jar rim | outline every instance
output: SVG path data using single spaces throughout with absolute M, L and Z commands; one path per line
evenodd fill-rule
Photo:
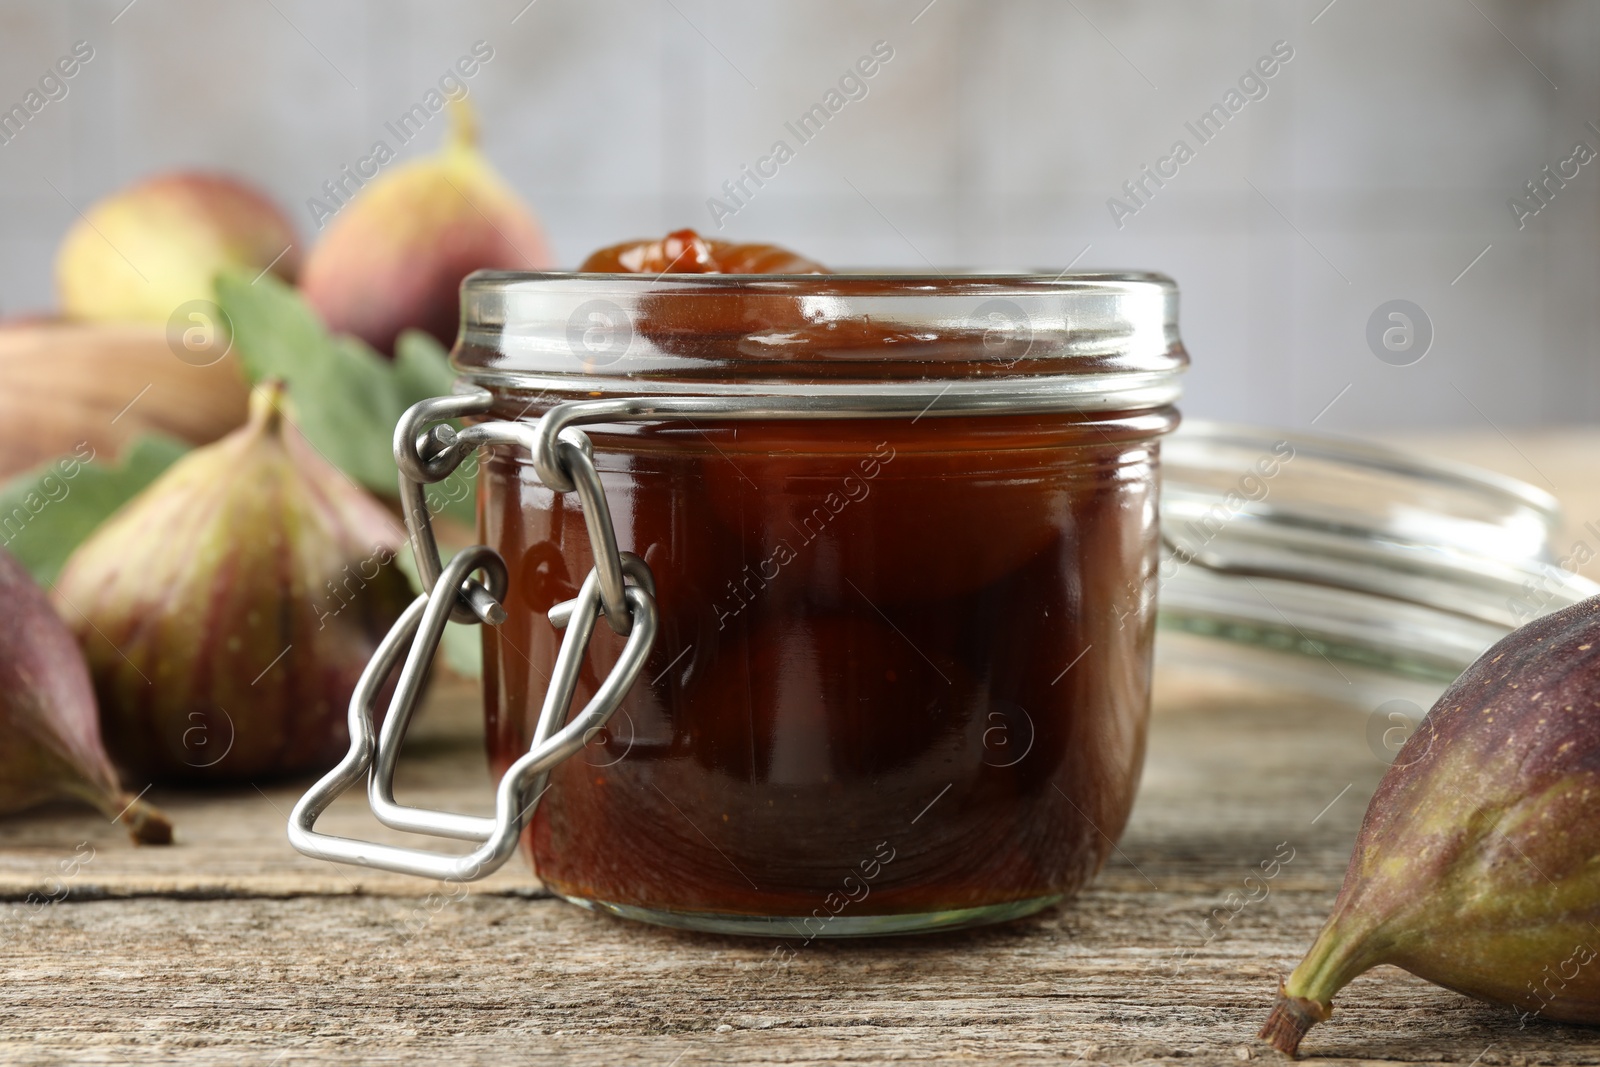
M 596 395 L 804 395 L 862 397 L 930 390 L 1010 406 L 1006 398 L 1044 409 L 1141 409 L 1171 404 L 1178 395 L 1177 379 L 1189 362 L 1177 330 L 1178 288 L 1171 278 L 1152 272 L 851 273 L 794 275 L 643 274 L 479 271 L 463 282 L 461 330 L 451 361 L 466 380 L 489 389 Z
M 700 287 L 733 288 L 775 292 L 789 292 L 803 289 L 815 292 L 846 291 L 865 283 L 879 285 L 885 290 L 906 290 L 937 295 L 943 290 L 989 291 L 1005 287 L 1030 292 L 1045 289 L 1072 291 L 1088 288 L 1151 287 L 1177 292 L 1177 284 L 1170 276 L 1154 271 L 1093 271 L 1003 270 L 952 268 L 946 271 L 912 272 L 878 269 L 796 274 L 672 273 L 656 274 L 612 272 L 476 270 L 463 279 L 463 292 L 506 287 L 530 283 L 570 282 L 595 291 L 611 287 L 621 292 L 667 287 L 688 288 Z

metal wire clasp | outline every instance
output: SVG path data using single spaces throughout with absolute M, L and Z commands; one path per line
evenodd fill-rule
M 447 420 L 490 411 L 490 393 L 477 389 L 421 402 L 409 409 L 396 428 L 395 447 L 405 519 L 425 593 L 415 599 L 380 644 L 358 682 L 349 707 L 350 749 L 340 763 L 301 798 L 291 814 L 287 833 L 294 848 L 309 856 L 451 881 L 482 879 L 509 859 L 542 794 L 550 769 L 581 749 L 592 732 L 605 724 L 637 679 L 653 646 L 658 624 L 653 576 L 642 558 L 619 550 L 588 437 L 580 430 L 554 421 L 552 435 L 520 422 L 483 422 L 456 431 Z M 542 479 L 553 491 L 579 494 L 595 563 L 574 598 L 550 609 L 551 623 L 565 631 L 528 752 L 511 765 L 498 785 L 493 818 L 403 806 L 394 799 L 393 777 L 398 754 L 447 621 L 499 625 L 508 576 L 502 557 L 486 544 L 464 549 L 444 565 L 438 552 L 424 486 L 447 479 L 478 447 L 508 445 L 528 448 Z M 313 829 L 323 810 L 366 774 L 370 807 L 381 823 L 394 829 L 479 843 L 470 854 L 450 854 L 334 836 Z M 628 638 L 615 666 L 583 709 L 569 720 L 568 713 L 597 617 Z M 381 730 L 374 739 L 372 706 L 397 664 L 401 671 Z

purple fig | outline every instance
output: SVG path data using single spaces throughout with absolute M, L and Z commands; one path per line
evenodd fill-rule
M 1352 979 L 1378 964 L 1394 964 L 1426 980 L 1533 1018 L 1600 1024 L 1600 817 L 1600 596 L 1530 623 L 1495 644 L 1450 686 L 1400 751 L 1368 808 L 1334 909 L 1307 955 L 1282 984 L 1278 1001 L 1259 1036 L 1291 1055 L 1308 1029 L 1331 1014 L 1333 996 Z
M 53 800 L 81 799 L 125 825 L 137 843 L 166 844 L 172 840 L 171 822 L 149 803 L 124 793 L 102 744 L 92 683 L 78 643 L 29 574 L 9 553 L 0 548 L 0 814 L 10 814 Z
M 411 599 L 410 586 L 393 559 L 405 536 L 397 520 L 378 502 L 323 459 L 285 416 L 283 386 L 269 382 L 252 392 L 250 421 L 231 435 L 182 458 L 95 531 L 70 557 L 57 583 L 59 609 L 83 643 L 99 697 L 107 747 L 118 764 L 152 779 L 237 782 L 328 767 L 347 749 L 346 708 L 357 678 L 382 637 Z

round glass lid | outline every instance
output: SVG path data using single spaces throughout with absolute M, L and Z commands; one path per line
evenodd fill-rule
M 1163 443 L 1161 517 L 1164 548 L 1160 571 L 1158 654 L 1165 666 L 1194 657 L 1193 635 L 1317 661 L 1298 665 L 1345 679 L 1372 671 L 1438 685 L 1450 681 L 1492 643 L 1527 621 L 1600 592 L 1600 585 L 1558 566 L 1552 544 L 1561 516 L 1554 497 L 1520 481 L 1464 465 L 1426 459 L 1395 449 L 1356 441 L 1191 420 Z

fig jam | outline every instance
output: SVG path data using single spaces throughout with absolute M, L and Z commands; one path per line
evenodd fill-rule
M 536 419 L 557 402 L 641 392 L 814 389 L 821 398 L 890 381 L 940 396 L 938 388 L 1051 388 L 1088 379 L 1133 387 L 1097 403 L 948 403 L 953 410 L 868 418 L 644 419 L 586 426 L 621 548 L 643 556 L 654 575 L 660 630 L 644 671 L 603 731 L 553 772 L 523 842 L 542 881 L 568 899 L 635 917 L 704 929 L 810 936 L 891 932 L 1005 919 L 1071 895 L 1099 869 L 1128 817 L 1143 757 L 1153 636 L 1158 438 L 1176 424 L 1170 380 L 1185 361 L 1171 324 L 1174 294 L 1163 278 L 1033 280 L 1010 289 L 1032 323 L 1050 321 L 1042 293 L 1070 292 L 1064 301 L 1157 294 L 1135 307 L 1088 304 L 1109 326 L 1088 341 L 1071 320 L 1039 330 L 1022 358 L 990 359 L 992 325 L 966 279 L 787 278 L 778 286 L 727 278 L 709 290 L 686 282 L 593 290 L 603 277 L 502 275 L 468 281 L 466 306 L 488 325 L 464 333 L 456 364 L 497 395 L 493 418 Z M 491 764 L 497 777 L 527 748 L 561 638 L 544 613 L 575 593 L 593 563 L 578 498 L 546 489 L 526 455 L 500 449 L 484 461 L 480 478 L 481 533 L 509 564 L 508 622 L 484 632 L 486 707 Z M 472 291 L 521 277 L 547 317 L 569 307 L 582 323 L 598 300 L 622 311 L 628 347 L 612 360 L 506 339 L 540 334 L 514 328 L 516 300 Z M 624 639 L 598 624 L 573 706 L 589 699 L 614 662 Z M 544 335 L 571 338 L 555 320 Z
M 770 274 L 812 274 L 829 272 L 821 264 L 771 244 L 741 244 L 703 237 L 690 228 L 671 233 L 661 240 L 634 240 L 599 249 L 586 258 L 578 270 L 584 273 L 639 273 L 656 275 L 670 273 Z

